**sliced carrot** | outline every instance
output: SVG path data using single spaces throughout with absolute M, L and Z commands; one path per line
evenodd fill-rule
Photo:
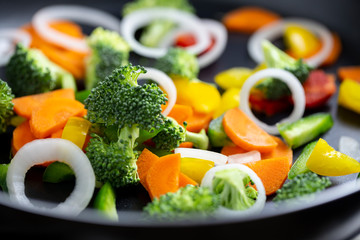
M 184 143 L 180 143 L 179 147 L 182 148 L 192 148 L 193 147 L 193 143 L 191 142 L 182 142 Z
M 180 172 L 179 177 L 179 188 L 184 187 L 187 185 L 194 185 L 194 186 L 198 185 L 198 183 L 186 175 L 184 173 Z
M 279 20 L 280 16 L 275 13 L 265 9 L 258 7 L 241 7 L 243 8 L 236 9 L 231 11 L 226 14 L 222 21 L 229 31 L 235 31 L 249 34 L 253 33 L 260 28 L 272 22 Z
M 159 158 L 159 157 L 146 148 L 141 152 L 141 153 L 138 158 L 136 163 L 137 165 L 137 171 L 140 181 L 140 182 L 147 191 L 148 189 L 146 181 L 146 176 L 150 168 Z
M 293 152 L 291 148 L 285 144 L 286 143 L 279 138 L 274 136 L 271 137 L 276 141 L 278 145 L 277 146 L 273 151 L 266 153 L 262 153 L 261 156 L 262 159 L 267 159 L 281 157 L 285 157 L 288 159 L 290 166 L 292 165 L 293 161 Z
M 15 128 L 13 132 L 12 145 L 12 155 L 15 155 L 18 150 L 27 143 L 32 141 L 36 139 L 36 137 L 32 134 L 28 120 L 26 120 Z
M 230 146 L 226 146 L 222 147 L 221 152 L 223 154 L 227 156 L 233 155 L 235 154 L 239 154 L 243 153 L 248 152 L 248 151 L 236 145 L 232 145 Z
M 53 138 L 61 138 L 62 137 L 63 129 L 59 129 L 58 131 L 52 133 L 50 137 Z
M 340 79 L 341 80 L 348 79 L 346 78 L 351 79 L 355 81 L 360 82 L 360 66 L 342 66 L 344 67 L 339 67 L 337 72 Z
M 283 184 L 287 178 L 288 173 L 290 169 L 289 160 L 285 157 L 277 157 L 279 158 L 263 159 L 265 160 L 256 161 L 243 164 L 250 168 L 258 175 L 261 180 L 263 184 L 265 189 L 266 195 L 270 195 L 274 193 L 279 189 L 280 189 Z
M 63 98 L 49 98 L 40 104 L 32 113 L 30 121 L 30 126 L 31 130 L 35 137 L 40 138 L 48 137 L 53 133 L 64 127 L 69 117 L 76 116 L 84 116 L 84 105 L 80 102 L 76 100 Z
M 238 108 L 234 108 L 229 110 L 224 114 L 223 123 L 224 129 L 228 137 L 237 145 L 244 149 L 249 151 L 256 150 L 262 153 L 272 151 L 277 146 L 277 142 L 267 133 L 254 123 L 243 111 Z
M 333 47 L 330 53 L 326 59 L 325 59 L 321 65 L 323 66 L 327 66 L 331 65 L 336 62 L 342 50 L 342 45 L 341 40 L 338 34 L 333 32 L 332 35 L 333 43 Z
M 32 113 L 34 109 L 36 109 L 41 103 L 50 98 L 56 97 L 59 98 L 66 98 L 75 100 L 75 93 L 73 89 L 58 89 L 60 90 L 56 90 L 49 92 L 39 94 L 31 95 L 15 98 L 14 98 L 12 102 L 14 103 L 14 112 L 18 115 L 28 119 L 30 119 Z
M 168 115 L 170 117 L 174 118 L 179 124 L 183 124 L 183 122 L 190 118 L 193 114 L 193 110 L 191 106 L 180 104 L 175 104 L 174 106 Z
M 191 132 L 199 132 L 203 129 L 206 129 L 207 131 L 210 121 L 211 121 L 213 116 L 213 112 L 209 113 L 199 113 L 194 111 L 192 115 L 187 120 L 187 125 L 186 129 Z
M 179 187 L 179 182 L 180 166 L 181 156 L 178 152 L 177 154 L 172 154 L 161 157 L 156 161 L 153 164 L 148 171 L 146 176 L 146 180 L 149 194 L 151 199 L 160 197 L 160 196 L 169 192 L 176 192 Z

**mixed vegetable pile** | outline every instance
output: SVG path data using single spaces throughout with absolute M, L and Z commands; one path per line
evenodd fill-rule
M 30 23 L 12 31 L 14 47 L 4 66 L 6 74 L 0 82 L 0 132 L 12 134 L 10 158 L 0 163 L 0 187 L 14 202 L 27 207 L 35 207 L 25 194 L 25 177 L 28 170 L 34 166 L 44 170 L 42 180 L 52 184 L 75 180 L 74 189 L 65 201 L 52 208 L 41 209 L 62 214 L 78 215 L 87 207 L 94 208 L 107 219 L 118 220 L 117 189 L 141 185 L 148 192 L 148 203 L 143 208 L 144 220 L 160 220 L 171 221 L 199 218 L 252 216 L 262 212 L 267 202 L 295 204 L 310 200 L 317 193 L 337 183 L 355 181 L 360 170 L 360 146 L 356 140 L 346 136 L 340 137 L 338 151 L 321 137 L 334 125 L 330 112 L 318 112 L 338 90 L 338 105 L 360 114 L 360 66 L 345 66 L 338 69 L 340 85 L 338 89 L 335 76 L 326 72 L 323 67 L 334 64 L 341 52 L 341 42 L 339 36 L 320 24 L 309 20 L 285 19 L 273 12 L 257 7 L 242 7 L 225 14 L 222 21 L 198 18 L 192 5 L 186 0 L 135 0 L 126 4 L 122 10 L 122 20 L 96 9 L 78 6 L 50 6 L 38 11 Z M 236 65 L 215 74 L 213 84 L 199 79 L 199 73 L 218 59 L 227 47 L 227 33 L 249 35 L 249 54 L 258 65 L 254 69 Z M 80 25 L 67 19 L 73 14 L 96 27 L 89 35 L 83 33 Z M 141 58 L 152 58 L 153 67 L 134 65 L 130 59 L 134 51 Z M 262 120 L 285 113 L 289 115 L 271 126 Z M 293 150 L 303 148 L 300 156 L 295 160 Z M 276 42 L 280 38 L 284 40 L 280 47 Z

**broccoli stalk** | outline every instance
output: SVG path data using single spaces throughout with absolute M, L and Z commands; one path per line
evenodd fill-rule
M 251 180 L 249 176 L 245 173 L 238 169 L 235 168 L 222 170 L 216 172 L 212 183 L 213 191 L 216 195 L 217 193 L 220 197 L 220 201 L 221 205 L 227 208 L 235 210 L 244 210 L 249 208 L 255 203 L 257 196 L 257 191 L 253 187 L 249 186 L 251 184 Z
M 11 89 L 6 82 L 0 79 L 0 134 L 6 132 L 8 126 L 10 122 L 10 118 L 14 115 L 13 110 L 14 105 L 12 101 L 14 97 L 14 96 Z
M 76 90 L 76 82 L 72 74 L 68 72 L 49 60 L 39 49 L 28 49 L 21 44 L 17 44 L 15 52 L 9 61 L 6 67 L 6 73 L 7 81 L 13 92 L 16 97 L 17 97 L 45 92 L 58 88 L 71 88 Z
M 96 84 L 112 73 L 114 69 L 127 64 L 128 62 L 130 47 L 123 39 L 118 33 L 98 27 L 91 34 L 87 39 L 87 42 L 91 50 L 91 54 L 89 56 L 86 60 L 86 68 L 85 85 L 86 89 L 91 89 L 96 86 Z
M 270 68 L 278 68 L 286 70 L 292 73 L 302 83 L 307 79 L 310 72 L 313 68 L 309 66 L 301 59 L 297 60 L 291 57 L 284 52 L 279 49 L 270 42 L 265 39 L 262 43 L 263 52 L 266 65 Z M 265 98 L 270 99 L 278 99 L 285 96 L 290 95 L 290 91 L 286 84 L 280 80 L 272 78 L 267 78 L 260 83 L 256 87 L 261 90 L 264 94 Z

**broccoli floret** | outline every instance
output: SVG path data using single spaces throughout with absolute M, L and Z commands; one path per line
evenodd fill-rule
M 285 201 L 309 195 L 323 190 L 331 185 L 331 180 L 327 177 L 321 177 L 316 174 L 312 172 L 309 172 L 298 175 L 293 179 L 284 184 L 281 189 L 277 190 L 275 198 L 272 200 L 275 202 Z
M 156 84 L 152 84 L 138 85 L 137 80 L 139 74 L 147 72 L 142 66 L 133 66 L 130 64 L 125 66 L 115 69 L 111 75 L 100 81 L 96 87 L 92 89 L 88 98 L 84 101 L 88 120 L 94 124 L 97 132 L 90 141 L 86 150 L 86 153 L 92 165 L 98 181 L 104 182 L 108 182 L 115 188 L 138 182 L 136 160 L 139 153 L 135 149 L 137 144 L 136 140 L 139 136 L 140 129 L 150 132 L 163 128 L 165 122 L 165 118 L 161 113 L 161 105 L 165 104 L 167 100 L 164 94 Z
M 87 39 L 87 42 L 91 50 L 91 54 L 86 61 L 86 70 L 85 85 L 86 89 L 91 89 L 96 86 L 96 84 L 104 79 L 111 74 L 114 69 L 122 66 L 128 64 L 129 53 L 130 51 L 130 47 L 117 32 L 106 30 L 98 26 L 91 34 Z
M 180 220 L 211 216 L 214 212 L 219 206 L 219 200 L 218 196 L 214 194 L 207 188 L 200 187 L 191 185 L 187 185 L 174 193 L 169 193 L 162 195 L 158 198 L 156 198 L 150 203 L 145 206 L 143 210 L 147 213 L 147 215 L 156 219 L 163 220 Z
M 190 3 L 186 0 L 135 0 L 124 5 L 122 14 L 125 16 L 137 10 L 148 8 L 157 7 L 166 7 L 173 8 L 184 11 L 193 13 L 194 9 Z M 149 47 L 157 47 L 161 41 L 176 25 L 172 21 L 161 19 L 157 20 L 153 20 L 148 26 L 146 26 L 139 39 L 142 44 Z
M 195 55 L 182 48 L 174 47 L 169 49 L 166 55 L 158 59 L 155 64 L 156 68 L 164 72 L 172 78 L 178 77 L 192 79 L 196 78 L 199 72 L 199 67 L 197 59 Z
M 11 89 L 6 82 L 0 79 L 0 134 L 6 132 L 10 119 L 13 115 L 13 109 L 14 105 L 12 101 L 14 97 L 14 96 Z
M 76 90 L 76 82 L 72 74 L 68 72 L 49 60 L 39 49 L 29 49 L 20 44 L 17 44 L 15 52 L 9 61 L 6 67 L 6 73 L 7 81 L 12 90 L 13 93 L 16 97 L 34 94 L 46 92 L 58 88 L 71 88 Z
M 270 42 L 265 39 L 262 43 L 263 51 L 266 65 L 270 68 L 278 68 L 286 70 L 294 74 L 297 79 L 302 83 L 307 79 L 310 72 L 313 68 L 308 65 L 301 59 L 297 60 L 291 57 L 284 52 L 279 49 Z M 280 80 L 272 78 L 268 78 L 263 81 L 256 87 L 261 90 L 264 94 L 267 99 L 278 99 L 285 96 L 290 95 L 290 91 L 286 84 Z
M 256 190 L 250 185 L 252 183 L 250 178 L 247 174 L 240 170 L 235 168 L 230 169 L 226 169 L 218 171 L 215 174 L 212 183 L 213 192 L 220 196 L 220 204 L 225 207 L 234 210 L 244 210 L 250 208 L 255 202 L 258 194 Z
M 168 116 L 166 123 L 163 129 L 151 139 L 156 144 L 156 148 L 164 150 L 171 151 L 178 147 L 182 142 L 192 142 L 195 147 L 201 149 L 208 149 L 209 145 L 209 139 L 204 128 L 199 133 L 189 132 L 175 120 Z

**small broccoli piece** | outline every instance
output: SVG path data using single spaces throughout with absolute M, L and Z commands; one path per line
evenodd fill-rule
M 72 74 L 68 72 L 49 60 L 39 49 L 29 49 L 20 44 L 17 44 L 15 52 L 9 61 L 6 67 L 6 73 L 7 81 L 12 90 L 13 94 L 17 97 L 46 92 L 58 88 L 71 88 L 76 90 L 76 82 Z
M 164 72 L 172 78 L 178 77 L 192 79 L 196 78 L 199 72 L 199 67 L 197 59 L 195 55 L 182 48 L 173 47 L 169 49 L 166 55 L 158 59 L 155 64 L 156 68 Z
M 309 172 L 298 175 L 293 179 L 284 184 L 281 189 L 277 190 L 275 198 L 272 200 L 275 202 L 285 201 L 309 195 L 323 190 L 331 185 L 331 180 L 327 177 L 321 177 L 316 174 L 312 172 Z
M 122 14 L 125 16 L 135 11 L 142 9 L 156 7 L 166 7 L 173 8 L 184 11 L 192 13 L 194 12 L 194 8 L 189 4 L 188 0 L 174 0 L 168 1 L 170 0 L 135 0 L 124 5 Z M 160 43 L 163 38 L 177 25 L 170 20 L 159 19 L 161 20 L 155 20 L 151 22 L 148 26 L 146 26 L 140 37 L 140 43 L 146 46 L 151 47 L 157 47 Z
M 235 168 L 230 169 L 226 169 L 222 170 L 216 172 L 212 184 L 213 192 L 220 196 L 220 204 L 225 207 L 234 210 L 244 210 L 250 208 L 255 202 L 258 194 L 256 190 L 249 185 L 252 183 L 250 178 L 247 174 L 240 170 Z
M 154 137 L 152 139 L 156 146 L 156 148 L 164 150 L 171 151 L 178 147 L 182 142 L 193 142 L 194 147 L 202 149 L 208 149 L 209 145 L 209 139 L 206 133 L 205 129 L 204 129 L 198 133 L 189 132 L 175 120 L 168 116 L 166 123 L 163 129 Z
M 93 167 L 97 180 L 101 182 L 108 182 L 115 188 L 138 182 L 136 162 L 139 152 L 135 150 L 137 145 L 136 141 L 139 136 L 140 130 L 151 132 L 157 129 L 162 129 L 165 123 L 165 118 L 161 113 L 161 107 L 167 100 L 164 94 L 156 84 L 152 84 L 138 85 L 137 80 L 139 74 L 147 72 L 142 66 L 133 66 L 129 64 L 114 70 L 111 75 L 107 77 L 91 90 L 89 97 L 84 101 L 88 120 L 93 123 L 93 137 L 90 141 L 86 150 L 86 153 Z
M 10 119 L 13 115 L 13 109 L 14 105 L 12 101 L 14 97 L 14 96 L 11 89 L 6 82 L 0 79 L 0 134 L 6 132 Z
M 301 59 L 297 60 L 291 57 L 268 41 L 264 40 L 262 43 L 263 51 L 266 65 L 270 68 L 278 68 L 286 70 L 294 74 L 297 79 L 302 83 L 307 79 L 310 72 L 313 68 L 309 66 Z M 290 95 L 290 91 L 286 84 L 280 80 L 272 78 L 268 78 L 263 81 L 256 87 L 261 90 L 264 94 L 267 99 L 278 99 L 285 96 Z
M 147 213 L 148 216 L 155 218 L 159 220 L 178 220 L 191 219 L 211 216 L 214 212 L 219 206 L 219 201 L 218 196 L 214 194 L 207 188 L 200 187 L 191 185 L 187 185 L 174 193 L 168 193 L 163 195 L 159 198 L 155 198 L 152 202 L 146 205 L 143 210 Z
M 117 32 L 106 30 L 98 26 L 91 34 L 87 39 L 87 42 L 91 50 L 91 54 L 86 61 L 86 70 L 85 85 L 86 89 L 91 89 L 96 86 L 97 83 L 103 80 L 112 73 L 114 69 L 122 66 L 128 64 L 129 53 L 130 51 L 130 47 Z

